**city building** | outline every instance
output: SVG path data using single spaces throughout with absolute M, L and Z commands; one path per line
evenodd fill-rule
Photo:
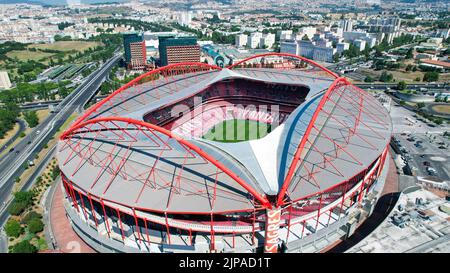
M 341 28 L 342 28 L 344 32 L 349 32 L 353 30 L 353 24 L 352 20 L 342 20 L 341 23 Z
M 299 47 L 299 51 L 298 55 L 311 59 L 313 59 L 314 55 L 315 46 L 312 41 L 304 40 L 300 40 L 299 42 L 298 40 Z
M 331 42 L 318 36 L 316 36 L 318 40 L 315 42 L 307 40 L 296 40 L 298 41 L 291 40 L 281 41 L 280 46 L 280 53 L 287 53 L 302 56 L 316 61 L 329 62 L 333 62 L 333 57 L 337 50 L 333 48 Z
M 255 33 L 251 33 L 249 37 L 248 35 L 247 47 L 248 46 L 253 49 L 256 48 L 260 47 L 261 37 L 262 39 L 263 35 L 261 32 L 253 32 Z
M 209 44 L 205 44 L 207 45 L 202 45 L 201 48 L 202 52 L 207 56 L 206 59 L 208 62 L 208 64 L 213 64 L 217 66 L 222 68 L 227 66 L 231 64 L 231 59 L 230 59 L 223 54 L 219 52 L 220 51 L 213 46 L 215 45 Z
M 125 53 L 125 61 L 129 69 L 141 70 L 145 69 L 147 62 L 146 51 L 146 47 L 143 35 L 136 33 L 127 33 L 123 35 L 123 41 Z
M 293 40 L 285 40 L 280 42 L 280 52 L 282 53 L 286 53 L 295 55 L 299 55 L 299 45 L 297 41 Z
M 298 34 L 300 34 L 300 40 L 304 35 L 308 36 L 309 39 L 312 39 L 315 33 L 316 35 L 317 31 L 317 28 L 315 27 L 301 27 L 299 30 Z M 299 39 L 298 37 L 297 39 Z
M 363 51 L 366 47 L 366 41 L 364 40 L 357 39 L 353 41 L 354 46 L 360 51 Z
M 343 42 L 341 43 L 337 43 L 336 46 L 337 53 L 342 54 L 344 51 L 349 49 L 350 44 L 348 43 Z
M 345 32 L 343 33 L 343 37 L 346 42 L 349 42 L 354 44 L 356 39 L 357 40 L 364 41 L 369 47 L 370 48 L 374 47 L 376 44 L 381 42 L 384 38 L 384 37 L 388 37 L 388 41 L 392 42 L 392 40 L 395 36 L 397 34 L 393 33 L 389 33 L 385 34 L 384 33 L 380 33 L 380 35 L 376 34 L 373 34 L 362 31 L 351 31 L 349 32 Z
M 336 49 L 331 47 L 325 47 L 317 46 L 314 48 L 313 55 L 313 60 L 318 61 L 325 62 L 329 62 L 329 63 L 333 62 L 333 57 L 336 52 Z
M 263 35 L 260 41 L 260 43 L 259 47 L 262 47 L 271 48 L 275 42 L 275 34 L 269 33 Z
M 446 28 L 448 29 L 440 29 L 436 30 L 436 37 L 439 37 L 444 39 L 448 39 L 450 36 L 450 28 Z
M 186 37 L 164 36 L 159 36 L 159 47 L 160 65 L 165 66 L 169 64 L 184 62 L 200 62 L 200 47 L 197 43 L 197 37 Z
M 146 47 L 152 47 L 156 49 L 160 48 L 159 47 L 159 37 L 162 36 L 174 36 L 178 35 L 178 32 L 174 31 L 169 31 L 171 32 L 145 32 L 144 34 L 144 38 Z
M 59 138 L 56 154 L 61 172 L 62 203 L 71 226 L 84 241 L 99 252 L 161 253 L 166 252 L 318 252 L 351 234 L 366 218 L 360 217 L 362 208 L 372 207 L 380 197 L 386 178 L 392 129 L 389 113 L 375 98 L 329 70 L 307 59 L 274 53 L 274 61 L 266 54 L 246 59 L 224 69 L 203 63 L 179 66 L 175 65 L 148 72 L 145 76 L 152 79 L 151 84 L 135 78 L 129 85 L 93 106 Z M 230 119 L 246 119 L 271 124 L 272 131 L 255 139 L 226 143 L 203 137 L 209 129 Z M 202 98 L 200 105 L 194 100 Z
M 190 11 L 185 11 L 187 12 L 182 12 L 178 14 L 178 23 L 183 26 L 188 26 L 192 21 L 192 12 Z
M 0 71 L 0 89 L 9 89 L 13 86 L 12 85 L 9 78 L 8 73 L 5 71 Z
M 247 45 L 248 35 L 244 34 L 239 34 L 235 36 L 235 46 L 238 47 L 243 47 Z
M 278 30 L 277 33 L 277 37 L 279 37 L 279 40 L 289 40 L 293 38 L 293 31 L 291 30 Z

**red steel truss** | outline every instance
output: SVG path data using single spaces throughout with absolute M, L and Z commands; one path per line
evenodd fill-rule
M 123 240 L 122 217 L 127 214 L 134 218 L 135 226 L 145 226 L 145 233 L 137 232 L 137 240 L 150 242 L 148 231 L 151 225 L 157 224 L 154 220 L 139 216 L 136 211 L 154 212 L 163 213 L 165 218 L 163 225 L 168 232 L 167 238 L 170 244 L 170 227 L 188 231 L 191 244 L 193 231 L 205 231 L 188 225 L 182 226 L 171 224 L 169 215 L 184 213 L 210 215 L 209 232 L 214 238 L 217 223 L 214 219 L 214 212 L 198 213 L 190 211 L 182 212 L 172 212 L 167 209 L 175 196 L 181 193 L 186 182 L 182 180 L 184 168 L 193 159 L 199 159 L 215 167 L 215 182 L 209 193 L 199 189 L 195 194 L 204 194 L 209 200 L 213 208 L 219 194 L 231 196 L 236 193 L 225 191 L 217 187 L 217 174 L 224 173 L 249 193 L 254 209 L 224 211 L 216 213 L 250 212 L 253 216 L 244 223 L 251 226 L 252 242 L 255 242 L 255 232 L 259 231 L 265 214 L 256 215 L 260 210 L 282 207 L 282 226 L 288 226 L 288 237 L 293 226 L 302 225 L 302 238 L 307 222 L 311 219 L 315 219 L 314 229 L 319 228 L 319 218 L 326 213 L 329 223 L 334 215 L 339 215 L 344 209 L 359 201 L 380 174 L 387 152 L 387 147 L 369 167 L 360 166 L 358 174 L 331 187 L 321 189 L 316 178 L 318 171 L 306 162 L 308 152 L 313 151 L 322 155 L 321 166 L 342 175 L 341 171 L 333 160 L 344 154 L 353 159 L 356 164 L 362 165 L 358 156 L 352 154 L 345 144 L 340 144 L 322 129 L 325 125 L 317 125 L 316 121 L 325 117 L 341 125 L 346 132 L 345 136 L 346 144 L 353 138 L 358 138 L 371 147 L 376 147 L 369 138 L 358 131 L 360 127 L 368 128 L 375 135 L 380 134 L 371 128 L 368 122 L 375 123 L 388 129 L 389 124 L 384 115 L 377 110 L 380 106 L 372 96 L 352 85 L 344 78 L 339 78 L 335 73 L 308 59 L 296 55 L 281 53 L 269 53 L 251 57 L 229 66 L 228 69 L 238 68 L 258 58 L 277 57 L 302 61 L 323 72 L 335 80 L 322 97 L 295 152 L 287 173 L 275 203 L 270 203 L 267 197 L 216 159 L 189 141 L 159 126 L 145 122 L 119 116 L 93 117 L 103 105 L 112 104 L 113 97 L 123 99 L 123 91 L 140 84 L 144 81 L 161 77 L 168 82 L 175 78 L 195 72 L 221 70 L 219 67 L 202 63 L 184 63 L 174 64 L 145 73 L 118 89 L 106 98 L 90 108 L 65 131 L 60 138 L 61 150 L 69 148 L 70 152 L 60 164 L 65 165 L 76 157 L 78 161 L 72 173 L 65 173 L 63 179 L 66 195 L 71 199 L 76 210 L 87 218 L 90 210 L 86 210 L 86 205 L 90 206 L 94 219 L 96 219 L 93 202 L 101 204 L 103 219 L 108 220 L 106 209 L 112 210 L 119 221 Z M 113 200 L 107 200 L 101 195 L 96 196 L 88 191 L 96 186 L 102 173 L 98 173 L 89 188 L 81 189 L 73 184 L 70 177 L 75 175 L 86 162 L 100 166 L 102 170 L 107 172 L 110 178 L 103 189 L 103 194 L 107 193 L 114 181 L 115 177 L 129 177 L 131 172 L 142 182 L 142 188 L 134 198 L 138 202 L 146 188 L 157 188 L 156 180 L 163 177 L 157 177 L 156 168 L 166 151 L 174 148 L 169 140 L 176 142 L 183 150 L 181 167 L 174 176 L 174 182 L 162 181 L 164 187 L 171 188 L 166 209 L 161 211 L 145 207 L 131 206 L 132 213 L 111 207 L 104 202 L 127 206 Z M 153 145 L 161 148 L 152 167 L 144 172 L 137 172 L 126 160 L 134 144 L 143 139 Z M 301 170 L 306 171 L 311 182 L 319 186 L 320 190 L 310 195 L 292 199 L 290 195 L 295 175 Z M 106 139 L 116 143 L 107 156 L 101 157 L 97 155 L 94 146 L 95 140 Z M 334 145 L 334 156 L 321 150 L 313 144 L 318 137 L 327 140 Z M 339 117 L 334 116 L 330 108 L 345 112 L 352 121 L 351 124 Z M 121 159 L 118 163 L 113 158 L 119 150 L 118 143 L 127 144 L 121 150 Z M 293 69 L 289 62 L 281 62 L 275 69 Z M 342 106 L 338 99 L 353 107 L 352 110 Z M 112 233 L 110 225 L 105 221 L 107 233 Z M 233 246 L 235 242 L 234 236 L 240 232 L 232 230 Z M 89 141 L 84 140 L 86 135 L 91 136 Z M 210 247 L 214 250 L 214 239 Z M 362 115 L 371 119 L 361 119 Z M 95 220 L 96 228 L 100 224 Z M 362 184 L 355 188 L 358 183 Z M 202 224 L 208 225 L 207 221 Z
M 190 142 L 161 127 L 141 121 L 128 118 L 116 117 L 103 117 L 89 120 L 73 126 L 60 137 L 63 142 L 61 150 L 65 148 L 66 145 L 71 147 L 71 152 L 67 157 L 63 164 L 70 160 L 75 152 L 80 157 L 80 161 L 72 174 L 67 174 L 73 176 L 79 169 L 83 162 L 96 160 L 95 164 L 102 164 L 102 168 L 106 166 L 107 162 L 111 162 L 116 149 L 112 149 L 106 157 L 102 159 L 96 157 L 92 144 L 107 130 L 111 132 L 117 137 L 117 141 L 125 141 L 129 143 L 126 151 L 118 165 L 112 167 L 110 180 L 103 192 L 104 195 L 116 176 L 125 176 L 128 174 L 124 170 L 127 155 L 134 142 L 137 142 L 138 137 L 145 136 L 151 144 L 162 146 L 160 158 L 165 149 L 172 149 L 168 141 L 161 138 L 158 133 L 160 133 L 178 142 L 186 150 L 185 158 L 183 163 L 187 163 L 188 158 L 200 156 L 203 159 L 212 164 L 229 176 L 256 198 L 263 207 L 269 208 L 272 206 L 267 199 L 221 163 Z M 149 171 L 144 174 L 140 174 L 143 184 L 141 192 L 147 187 L 151 186 L 149 179 L 154 173 L 154 169 L 159 160 L 159 156 L 153 166 Z M 179 192 L 181 187 L 180 180 L 182 168 L 176 178 L 177 183 L 172 186 L 172 192 Z M 96 134 L 89 144 L 80 145 L 84 136 L 89 133 Z M 217 195 L 217 188 L 213 187 L 212 202 L 213 204 Z M 97 178 L 93 182 L 90 188 L 94 187 L 98 180 Z M 96 177 L 99 178 L 103 171 L 102 169 Z M 126 127 L 122 127 L 124 122 Z M 97 126 L 93 130 L 93 125 Z M 135 132 L 133 136 L 130 132 Z M 140 198 L 140 194 L 135 199 Z M 128 167 L 132 168 L 130 164 Z
M 282 205 L 293 200 L 289 200 L 286 195 L 289 187 L 292 185 L 294 174 L 298 172 L 302 169 L 308 173 L 307 180 L 312 181 L 320 188 L 315 176 L 321 170 L 315 171 L 311 170 L 317 165 L 322 165 L 320 169 L 331 169 L 342 176 L 338 166 L 332 163 L 342 154 L 348 156 L 357 164 L 362 165 L 357 155 L 353 154 L 347 147 L 351 138 L 355 137 L 360 139 L 372 148 L 376 148 L 368 137 L 360 133 L 360 129 L 363 128 L 370 130 L 373 134 L 379 137 L 384 137 L 379 133 L 366 123 L 369 121 L 380 126 L 385 130 L 390 130 L 389 117 L 384 113 L 378 111 L 380 106 L 374 103 L 375 98 L 368 94 L 364 91 L 356 88 L 352 85 L 344 78 L 337 78 L 324 94 L 315 111 L 297 148 L 278 196 L 277 205 Z M 337 140 L 329 136 L 325 132 L 326 122 L 319 126 L 317 122 L 319 115 L 325 120 L 332 120 L 341 125 L 344 132 L 338 137 L 345 140 L 344 144 L 339 144 Z M 319 137 L 323 138 L 334 145 L 334 156 L 328 151 L 322 151 L 314 144 Z M 323 159 L 321 164 L 306 164 L 310 150 L 320 154 Z M 336 116 L 333 111 L 325 110 L 325 107 L 339 110 L 346 114 L 345 116 Z M 353 106 L 350 110 L 337 101 L 340 100 L 347 105 Z M 360 118 L 362 113 L 369 119 L 365 121 Z M 352 124 L 347 124 L 350 118 Z
M 261 59 L 265 57 L 274 57 L 274 56 L 287 58 L 291 58 L 295 60 L 299 60 L 307 63 L 325 72 L 334 78 L 338 78 L 338 75 L 330 70 L 319 64 L 311 60 L 304 57 L 292 54 L 286 53 L 264 53 L 266 54 L 261 54 L 249 57 L 234 64 L 227 67 L 229 69 L 231 69 L 242 66 L 244 64 L 249 63 L 249 61 L 251 61 L 255 59 Z M 280 63 L 282 64 L 278 67 L 274 68 L 275 69 L 292 69 L 292 67 L 288 65 L 286 64 L 288 63 Z

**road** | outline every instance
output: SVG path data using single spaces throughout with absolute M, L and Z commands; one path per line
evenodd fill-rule
M 76 111 L 82 111 L 83 107 L 95 93 L 103 81 L 105 77 L 120 58 L 120 54 L 116 54 L 115 56 L 103 64 L 101 68 L 91 74 L 86 81 L 82 84 L 67 97 L 55 108 L 55 112 L 50 114 L 46 120 L 35 128 L 15 146 L 15 151 L 9 153 L 0 159 L 0 228 L 8 217 L 6 209 L 16 177 L 19 177 L 25 169 L 24 167 L 29 160 L 33 160 L 38 153 L 49 141 L 68 118 Z
M 1 153 L 11 144 L 19 137 L 20 133 L 24 131 L 26 129 L 26 125 L 24 121 L 20 119 L 17 119 L 17 121 L 19 124 L 19 129 L 14 136 L 9 139 L 0 149 L 0 153 Z

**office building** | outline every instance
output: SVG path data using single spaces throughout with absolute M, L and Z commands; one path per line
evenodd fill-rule
M 159 43 L 160 65 L 165 66 L 169 64 L 177 63 L 182 62 L 200 62 L 200 47 L 197 43 L 197 37 L 182 37 L 168 36 L 164 36 L 159 38 Z
M 127 33 L 123 35 L 123 41 L 125 53 L 125 61 L 129 69 L 138 69 L 136 70 L 144 69 L 146 64 L 146 48 L 144 39 L 143 35 L 135 33 Z

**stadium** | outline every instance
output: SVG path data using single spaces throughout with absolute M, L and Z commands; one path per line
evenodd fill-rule
M 361 218 L 361 210 L 369 216 L 383 187 L 392 128 L 389 113 L 375 98 L 324 67 L 308 59 L 290 54 L 271 53 L 252 57 L 223 68 L 203 63 L 178 63 L 159 68 L 139 76 L 90 108 L 61 135 L 57 149 L 57 157 L 62 175 L 65 210 L 74 230 L 86 243 L 99 252 L 317 252 L 353 232 Z

